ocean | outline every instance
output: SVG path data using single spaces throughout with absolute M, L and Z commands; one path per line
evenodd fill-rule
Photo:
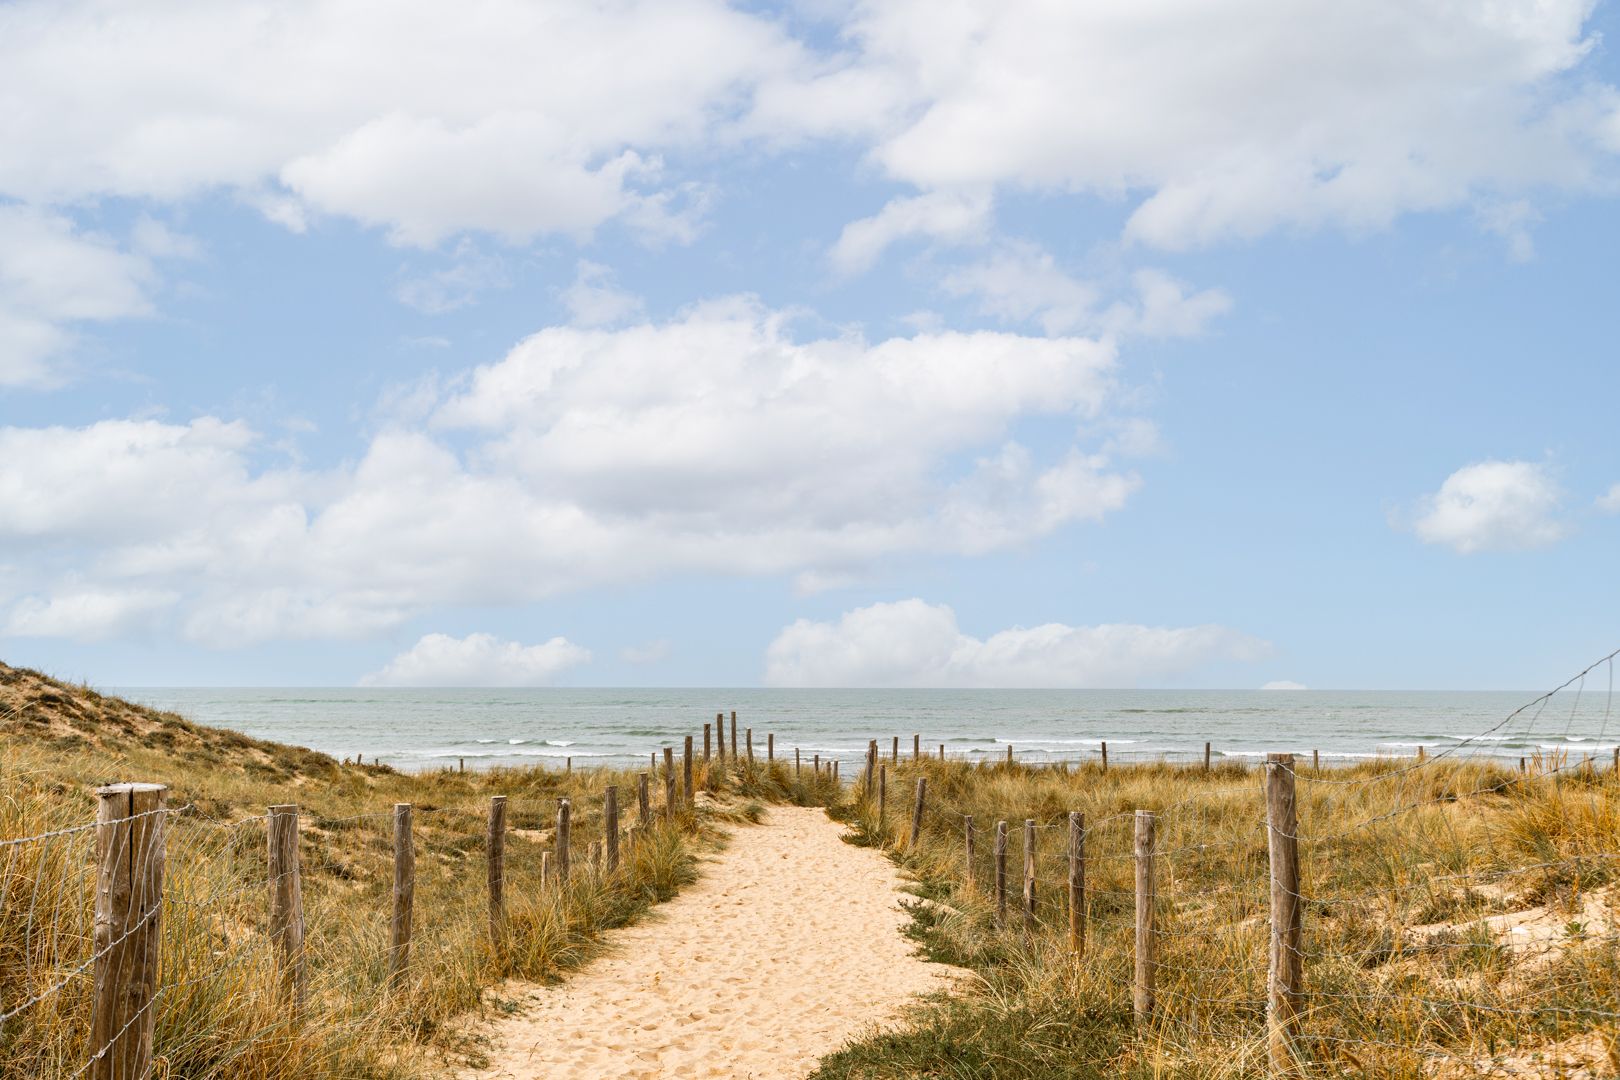
M 1620 717 L 1613 722 L 1607 685 L 1594 692 L 1563 692 L 1509 720 L 1511 713 L 1539 697 L 1538 692 L 1143 690 L 951 690 L 577 689 L 109 688 L 109 692 L 207 724 L 346 757 L 362 755 L 408 771 L 456 765 L 464 759 L 468 768 L 538 764 L 583 766 L 637 763 L 692 734 L 701 755 L 703 724 L 736 710 L 739 735 L 751 727 L 757 756 L 765 756 L 768 734 L 774 734 L 777 756 L 814 755 L 846 762 L 846 776 L 874 737 L 887 755 L 897 735 L 906 755 L 918 733 L 925 752 L 972 760 L 1005 756 L 1009 743 L 1021 761 L 1096 760 L 1105 741 L 1110 761 L 1201 758 L 1206 740 L 1214 757 L 1260 758 L 1268 752 L 1321 753 L 1324 763 L 1384 755 L 1451 752 L 1516 757 L 1538 754 L 1609 755 L 1620 741 Z

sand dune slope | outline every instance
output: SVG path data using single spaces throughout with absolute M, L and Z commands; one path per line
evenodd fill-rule
M 905 920 L 895 888 L 900 879 L 884 856 L 840 842 L 841 827 L 816 809 L 775 807 L 765 826 L 739 828 L 727 852 L 704 868 L 703 880 L 658 910 L 663 916 L 613 934 L 615 950 L 556 988 L 514 984 L 530 1008 L 496 1028 L 499 1048 L 489 1069 L 462 1075 L 477 1080 L 548 1078 L 799 1078 L 868 1024 L 881 1020 L 912 995 L 945 986 L 959 969 L 922 962 L 898 932 Z

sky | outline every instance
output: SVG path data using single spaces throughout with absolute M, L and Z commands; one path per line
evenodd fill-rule
M 1249 0 L 843 2 L 291 0 L 278 4 L 8 0 L 0 5 L 0 659 L 103 685 L 587 685 L 1529 689 L 1552 685 L 1620 644 L 1620 371 L 1614 361 L 1620 201 L 1620 20 L 1613 5 L 1551 0 L 1374 0 L 1346 5 Z

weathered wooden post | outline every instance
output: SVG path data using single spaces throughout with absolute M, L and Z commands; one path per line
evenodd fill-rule
M 940 754 L 940 759 L 943 763 L 946 759 L 946 749 L 945 744 L 940 744 L 939 748 Z
M 1071 949 L 1078 955 L 1084 955 L 1086 934 L 1084 876 L 1084 814 L 1080 812 L 1070 812 L 1069 819 L 1069 924 Z
M 1297 1063 L 1298 1011 L 1303 989 L 1302 925 L 1303 908 L 1299 888 L 1294 759 L 1292 754 L 1267 754 L 1265 787 L 1270 873 L 1271 934 L 1268 979 L 1268 1054 L 1272 1070 L 1279 1073 L 1292 1071 Z
M 794 755 L 795 761 L 795 778 L 799 777 L 801 774 L 801 755 L 799 747 L 795 747 Z
M 1211 757 L 1211 743 L 1206 741 L 1204 747 L 1204 772 L 1210 771 Z
M 1155 842 L 1155 814 L 1145 810 L 1136 810 L 1134 817 L 1135 909 L 1135 953 L 1134 1012 L 1137 1023 L 1146 1022 L 1153 1014 L 1156 983 L 1157 940 L 1155 910 L 1154 852 Z
M 876 740 L 870 740 L 866 756 L 866 765 L 863 778 L 863 797 L 870 802 L 872 797 L 875 779 L 876 761 Z
M 894 764 L 899 765 L 899 736 L 893 736 L 892 759 Z
M 914 734 L 914 760 L 920 761 L 920 734 Z
M 1036 926 L 1036 907 L 1037 903 L 1036 882 L 1036 820 L 1026 819 L 1024 831 L 1024 918 L 1026 931 L 1033 933 Z
M 703 760 L 706 765 L 711 761 L 711 724 L 705 723 L 703 729 Z
M 917 782 L 914 809 L 911 826 L 910 839 L 908 849 L 915 851 L 919 845 L 924 811 L 926 790 L 926 777 L 919 777 Z
M 746 747 L 746 760 L 751 767 L 754 763 L 754 756 L 752 740 L 752 729 L 749 727 L 745 729 Z
M 607 871 L 612 872 L 618 869 L 620 862 L 618 791 L 617 786 L 607 786 L 604 793 L 604 829 L 606 848 Z
M 687 735 L 684 742 L 683 776 L 684 790 L 684 801 L 687 807 L 692 807 L 695 802 L 695 794 L 693 774 L 694 762 L 693 736 Z
M 555 857 L 556 871 L 560 882 L 566 882 L 570 875 L 570 861 L 571 804 L 567 798 L 560 798 L 558 802 L 555 836 Z
M 89 1070 L 92 1080 L 126 1080 L 145 1077 L 151 1066 L 161 931 L 166 822 L 166 785 L 124 783 L 99 788 L 96 831 L 97 871 L 95 887 L 93 991 Z
M 774 762 L 774 733 L 767 733 L 767 762 Z
M 972 815 L 964 815 L 964 827 L 966 878 L 970 890 L 976 886 L 975 830 Z
M 1014 763 L 1013 747 L 1010 743 L 1007 747 L 1006 760 L 1006 765 L 1008 769 L 1011 769 Z
M 996 827 L 994 849 L 995 875 L 995 906 L 997 927 L 1004 927 L 1006 923 L 1006 866 L 1007 844 L 1007 821 L 999 821 Z
M 295 1009 L 302 1009 L 307 995 L 307 973 L 304 946 L 304 919 L 301 898 L 301 879 L 298 808 L 294 803 L 269 807 L 267 822 L 269 894 L 269 928 L 283 982 Z
M 399 803 L 394 806 L 393 825 L 394 877 L 392 897 L 393 907 L 390 928 L 389 976 L 391 984 L 397 985 L 402 982 L 407 969 L 412 932 L 415 876 L 415 856 L 412 823 L 412 804 Z
M 1103 771 L 1107 771 L 1108 767 L 1108 753 L 1106 741 L 1101 741 L 1101 766 Z
M 720 766 L 724 768 L 727 760 L 725 726 L 723 713 L 717 713 L 716 724 L 717 729 L 718 759 Z
M 665 802 L 665 817 L 667 821 L 674 822 L 676 812 L 676 777 L 672 747 L 664 747 Z
M 733 757 L 738 759 L 739 767 L 741 763 L 739 749 L 737 726 L 737 717 L 734 709 L 730 715 L 730 734 Z
M 498 952 L 505 944 L 506 909 L 504 899 L 504 872 L 505 850 L 504 841 L 507 817 L 507 796 L 491 796 L 486 836 L 486 856 L 489 905 L 489 930 L 492 944 Z
M 819 782 L 820 775 L 819 754 L 813 755 L 813 775 Z

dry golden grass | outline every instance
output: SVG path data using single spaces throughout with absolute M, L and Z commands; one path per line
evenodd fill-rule
M 407 1078 L 430 1075 L 481 1053 L 453 1020 L 476 1010 L 507 1007 L 490 989 L 509 976 L 551 979 L 592 957 L 602 931 L 629 922 L 694 878 L 694 852 L 723 842 L 722 826 L 758 816 L 757 799 L 811 804 L 831 798 L 831 787 L 761 763 L 726 776 L 698 767 L 698 785 L 721 794 L 654 826 L 616 873 L 591 870 L 585 852 L 602 837 L 602 791 L 618 785 L 623 824 L 635 822 L 636 774 L 606 770 L 559 773 L 535 769 L 401 774 L 386 767 L 348 767 L 323 754 L 211 729 L 0 664 L 0 841 L 76 828 L 94 820 L 96 786 L 138 780 L 168 784 L 168 837 L 154 1078 Z M 0 848 L 0 1014 L 60 984 L 0 1026 L 0 1078 L 69 1076 L 84 1063 L 90 1000 L 91 941 L 94 832 L 84 831 Z M 269 950 L 264 812 L 269 804 L 300 804 L 302 884 L 311 990 L 302 1016 L 288 1010 Z M 417 870 L 414 931 L 407 979 L 391 988 L 386 971 L 392 876 L 391 807 L 399 801 L 413 803 Z M 487 932 L 484 833 L 489 797 L 508 796 L 506 947 L 495 950 Z M 574 872 L 565 886 L 540 887 L 540 854 L 552 847 L 556 799 L 571 799 Z M 662 785 L 654 782 L 653 807 L 662 810 Z
M 932 956 L 976 969 L 985 979 L 981 994 L 925 1007 L 902 1032 L 876 1036 L 824 1061 L 819 1077 L 1261 1076 L 1266 1070 L 1264 1031 L 1269 876 L 1261 770 L 1142 763 L 1106 770 L 934 762 L 891 764 L 886 807 L 859 797 L 840 810 L 864 842 L 886 847 L 917 880 L 916 936 Z M 1298 773 L 1307 988 L 1299 1070 L 1310 1075 L 1373 1077 L 1553 1076 L 1615 1076 L 1620 1063 L 1608 1050 L 1620 1007 L 1620 895 L 1615 884 L 1620 787 L 1612 773 L 1538 760 L 1526 776 L 1492 759 L 1405 759 Z M 1133 1023 L 1134 897 L 1131 812 L 1156 811 L 1160 962 L 1155 1018 L 1141 1029 Z M 1087 949 L 1078 959 L 1067 945 L 1067 814 L 1086 813 Z M 1002 819 L 1009 823 L 1009 920 L 998 929 L 991 895 L 993 831 Z M 1037 821 L 1037 926 L 1027 931 L 1021 916 L 1024 820 Z M 922 843 L 908 844 L 916 777 L 929 779 Z M 979 830 L 974 886 L 968 883 L 961 815 L 972 815 Z

